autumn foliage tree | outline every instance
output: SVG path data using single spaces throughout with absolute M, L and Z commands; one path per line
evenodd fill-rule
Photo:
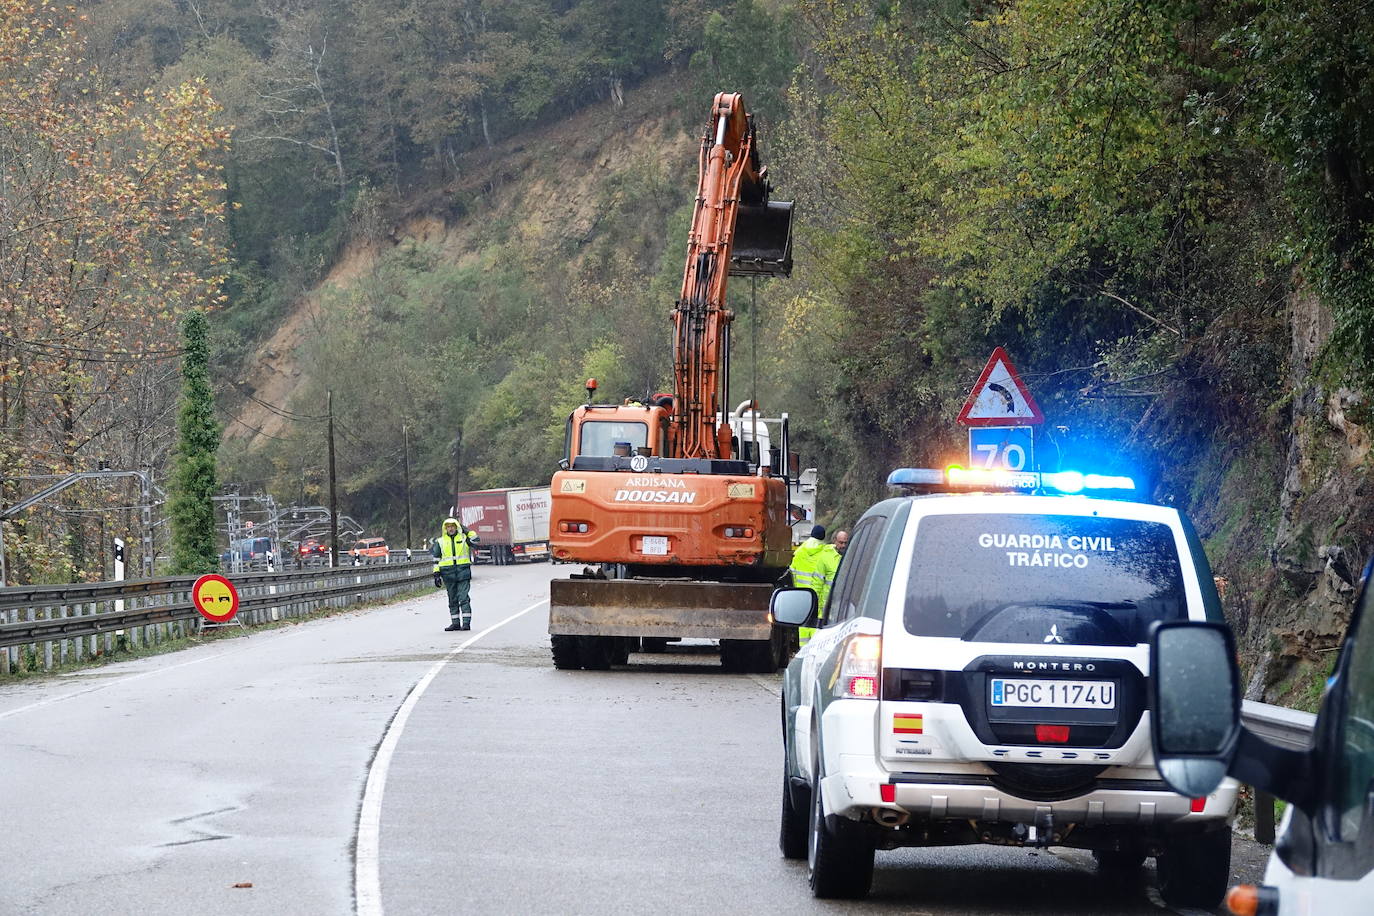
M 222 239 L 224 185 L 218 164 L 228 133 L 214 121 L 217 107 L 205 85 L 193 82 L 133 97 L 108 89 L 99 73 L 83 61 L 78 21 L 45 0 L 0 0 L 0 463 L 6 469 L 4 503 L 17 497 L 17 476 L 72 472 L 103 458 L 140 468 L 159 465 L 168 451 L 175 388 L 168 384 L 179 350 L 176 341 L 177 318 L 185 309 L 217 303 L 225 261 Z M 83 564 L 82 533 L 74 522 L 53 518 L 42 536 L 67 540 L 75 574 Z

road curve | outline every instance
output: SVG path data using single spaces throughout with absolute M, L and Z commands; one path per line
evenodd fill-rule
M 348 914 L 357 907 L 362 916 L 453 913 L 818 912 L 1158 914 L 1144 875 L 1128 881 L 1103 879 L 1082 852 L 973 848 L 879 852 L 873 897 L 862 904 L 829 904 L 810 898 L 803 866 L 780 859 L 775 843 L 779 769 L 777 678 L 723 674 L 714 655 L 683 647 L 667 656 L 633 656 L 631 670 L 559 673 L 549 664 L 542 608 L 549 577 L 566 569 L 537 566 L 478 569 L 473 633 L 443 633 L 447 617 L 439 594 L 33 683 L 0 687 L 0 770 L 7 788 L 0 844 L 0 914 Z M 1238 843 L 1239 874 L 1253 879 L 1259 854 L 1253 844 Z

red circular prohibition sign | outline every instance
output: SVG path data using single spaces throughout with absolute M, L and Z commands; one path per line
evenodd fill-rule
M 206 574 L 197 579 L 192 588 L 192 600 L 198 612 L 207 620 L 214 623 L 224 623 L 233 619 L 239 607 L 240 600 L 236 589 L 229 580 L 219 574 Z

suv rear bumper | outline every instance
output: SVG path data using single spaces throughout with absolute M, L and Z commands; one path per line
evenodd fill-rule
M 894 809 L 924 820 L 975 820 L 984 822 L 1031 823 L 1048 815 L 1058 824 L 1074 823 L 1086 826 L 1133 825 L 1145 828 L 1173 822 L 1226 819 L 1234 809 L 1238 784 L 1228 778 L 1206 801 L 1202 811 L 1193 813 L 1191 800 L 1176 794 L 1154 780 L 1099 780 L 1097 787 L 1077 797 L 1053 801 L 1036 801 L 1020 798 L 994 786 L 990 777 L 977 775 L 894 773 L 864 767 L 862 758 L 841 754 L 842 770 L 823 779 L 826 812 L 858 820 L 876 808 Z M 883 785 L 892 785 L 893 802 L 883 801 Z
M 825 813 L 863 820 L 877 807 L 908 813 L 914 820 L 971 820 L 992 823 L 1032 823 L 1049 815 L 1056 823 L 1089 826 L 1133 826 L 1144 829 L 1163 825 L 1224 820 L 1233 814 L 1239 784 L 1228 778 L 1206 799 L 1201 811 L 1192 811 L 1192 800 L 1169 790 L 1150 767 L 1149 778 L 1114 778 L 1106 774 L 1078 795 L 1056 800 L 1027 800 L 995 784 L 995 778 L 966 761 L 959 768 L 966 772 L 922 772 L 916 769 L 888 770 L 874 751 L 877 704 L 870 701 L 840 701 L 831 704 L 824 715 L 825 776 L 822 780 Z M 892 801 L 883 801 L 884 786 L 890 786 Z M 950 769 L 936 765 L 931 770 Z

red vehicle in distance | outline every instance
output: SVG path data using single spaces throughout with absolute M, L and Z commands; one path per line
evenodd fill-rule
M 309 538 L 301 542 L 298 549 L 299 555 L 302 559 L 313 557 L 323 557 L 328 555 L 328 548 L 317 539 L 313 538 Z

